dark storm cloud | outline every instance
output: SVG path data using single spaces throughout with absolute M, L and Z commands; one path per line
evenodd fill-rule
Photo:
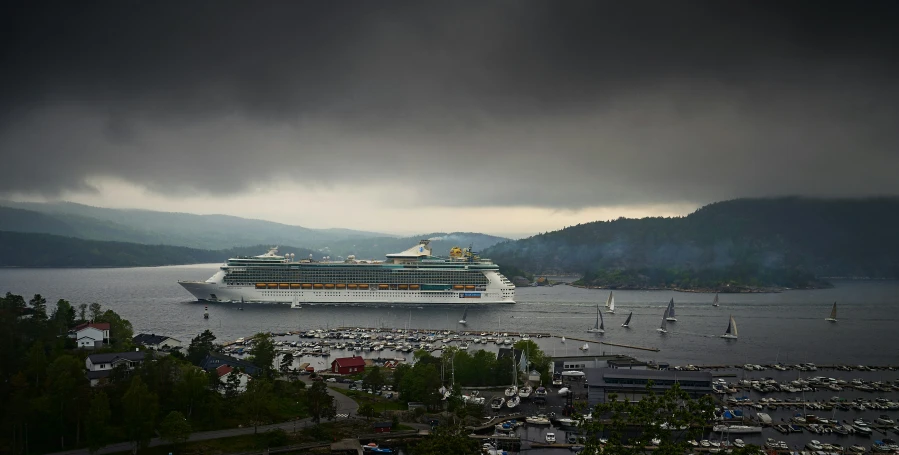
M 898 194 L 899 95 L 896 53 L 898 9 L 890 2 L 586 2 L 116 2 L 21 3 L 3 7 L 0 142 L 5 171 L 0 192 L 56 194 L 64 190 L 87 190 L 92 177 L 116 177 L 172 195 L 198 191 L 224 195 L 262 187 L 275 180 L 320 185 L 386 181 L 433 204 L 580 206 L 681 201 L 702 202 L 732 197 L 785 194 L 834 195 Z

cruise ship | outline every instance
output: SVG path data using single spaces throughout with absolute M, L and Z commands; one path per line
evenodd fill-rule
M 178 281 L 183 287 L 200 301 L 229 302 L 289 303 L 296 306 L 306 303 L 433 303 L 437 304 L 514 303 L 515 285 L 500 273 L 498 266 L 489 260 L 481 258 L 469 248 L 452 247 L 448 258 L 434 256 L 427 240 L 422 240 L 419 244 L 400 253 L 388 254 L 384 261 L 358 261 L 352 256 L 341 262 L 315 261 L 310 259 L 296 260 L 292 254 L 279 255 L 276 247 L 259 256 L 230 258 L 217 273 L 205 281 Z

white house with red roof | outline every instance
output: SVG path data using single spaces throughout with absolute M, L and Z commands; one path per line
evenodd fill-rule
M 101 347 L 104 343 L 108 343 L 110 336 L 110 323 L 99 323 L 89 322 L 78 325 L 69 331 L 69 337 L 76 339 L 76 345 L 81 348 L 91 349 Z
M 237 393 L 243 393 L 246 389 L 249 381 L 252 379 L 250 375 L 237 371 L 230 365 L 221 365 L 215 369 L 216 374 L 220 382 L 224 385 L 228 384 L 229 376 L 234 375 L 238 375 L 239 384 L 237 388 Z M 221 393 L 225 393 L 224 389 L 220 389 Z

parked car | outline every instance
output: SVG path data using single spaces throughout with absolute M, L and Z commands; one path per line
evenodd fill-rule
M 389 392 L 386 396 L 387 399 L 392 399 L 394 395 L 393 396 L 393 392 Z
M 556 441 L 556 439 L 555 434 L 550 432 L 545 435 L 545 439 L 547 443 L 555 443 Z
M 336 383 L 337 381 L 337 379 L 332 377 L 326 380 L 326 382 Z
M 576 435 L 572 434 L 568 434 L 567 437 L 567 443 L 570 444 L 575 444 L 578 442 L 577 437 Z

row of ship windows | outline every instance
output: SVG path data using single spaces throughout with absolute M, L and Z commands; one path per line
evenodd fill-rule
M 450 292 L 433 292 L 429 293 L 411 292 L 405 292 L 401 293 L 395 292 L 384 292 L 375 294 L 354 292 L 349 293 L 337 292 L 315 292 L 314 296 L 355 296 L 364 297 L 377 296 L 381 297 L 386 296 L 411 297 L 410 296 L 439 298 L 456 297 L 458 294 Z M 262 296 L 283 296 L 283 293 L 267 292 L 262 292 Z M 484 293 L 485 297 L 493 295 Z

